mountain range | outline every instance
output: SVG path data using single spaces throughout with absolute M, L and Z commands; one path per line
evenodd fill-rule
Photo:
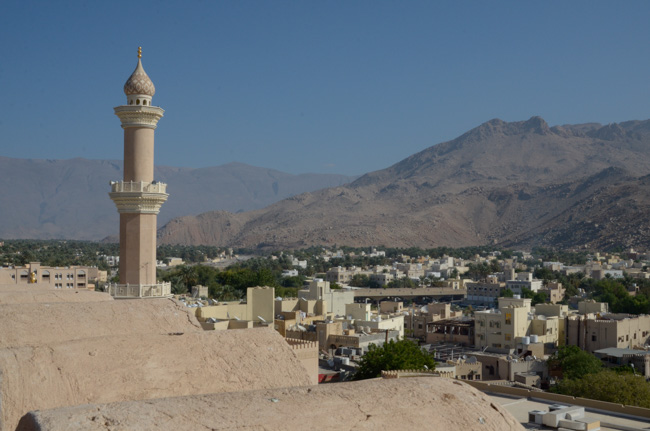
M 509 247 L 553 246 L 566 248 L 583 247 L 605 249 L 616 247 L 650 247 L 650 120 L 603 125 L 594 123 L 551 127 L 539 116 L 526 121 L 506 122 L 495 118 L 450 141 L 434 145 L 385 169 L 363 175 L 350 183 L 292 196 L 260 209 L 239 213 L 216 211 L 172 219 L 159 230 L 159 243 L 168 243 L 271 248 L 297 248 L 315 245 L 330 245 L 411 247 L 462 246 L 492 244 Z
M 0 157 L 0 239 L 68 239 L 99 240 L 109 236 L 115 236 L 119 231 L 119 215 L 108 195 L 110 190 L 109 181 L 122 179 L 122 162 L 115 161 L 78 159 L 60 160 L 20 159 Z M 247 211 L 264 207 L 279 200 L 308 191 L 349 183 L 354 177 L 340 175 L 318 174 L 293 175 L 275 170 L 256 167 L 239 163 L 231 163 L 226 165 L 196 169 L 160 166 L 155 168 L 155 178 L 168 184 L 169 199 L 162 207 L 159 217 L 159 226 L 176 217 L 219 209 L 234 212 Z

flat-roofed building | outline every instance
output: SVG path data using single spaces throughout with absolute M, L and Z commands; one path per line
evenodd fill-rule
M 566 318 L 566 344 L 575 345 L 590 352 L 607 348 L 642 348 L 650 343 L 650 315 L 606 314 L 598 315 L 591 314 L 579 316 L 570 316 Z
M 43 266 L 38 262 L 32 262 L 24 266 L 18 267 L 4 267 L 0 268 L 0 284 L 9 284 L 28 285 L 33 284 L 60 289 L 88 289 L 90 284 L 99 279 L 99 271 L 97 267 L 76 266 L 66 267 L 55 267 Z

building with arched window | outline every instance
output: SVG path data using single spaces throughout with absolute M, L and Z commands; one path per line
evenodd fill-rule
M 27 287 L 29 285 L 36 285 L 61 289 L 69 288 L 67 289 L 94 289 L 95 283 L 99 281 L 106 281 L 106 271 L 101 271 L 96 267 L 77 266 L 65 267 L 51 267 L 43 266 L 38 262 L 33 262 L 21 267 L 4 267 L 0 268 L 0 285 L 5 284 L 23 284 Z

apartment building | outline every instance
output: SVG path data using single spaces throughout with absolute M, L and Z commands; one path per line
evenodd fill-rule
M 462 312 L 452 312 L 450 303 L 431 303 L 416 309 L 411 309 L 409 313 L 404 320 L 404 328 L 407 330 L 411 337 L 425 339 L 428 333 L 428 326 L 431 322 L 435 322 L 440 320 L 458 318 L 462 316 Z
M 502 296 L 502 292 L 505 288 L 505 283 L 499 282 L 496 277 L 491 277 L 485 282 L 469 282 L 465 283 L 467 290 L 467 300 L 472 303 L 479 304 L 487 304 L 489 305 L 496 304 L 498 299 Z
M 315 279 L 309 283 L 308 289 L 301 290 L 298 292 L 298 296 L 305 299 L 314 301 L 323 300 L 327 307 L 326 313 L 331 313 L 336 316 L 345 316 L 346 308 L 346 304 L 354 303 L 354 291 L 347 289 L 331 289 L 330 282 L 319 279 Z
M 74 266 L 70 267 L 53 267 L 43 266 L 38 262 L 33 262 L 21 267 L 4 267 L 0 268 L 0 284 L 36 284 L 40 286 L 46 286 L 59 289 L 88 289 L 90 283 L 99 279 L 100 273 L 97 267 Z
M 510 289 L 514 294 L 518 295 L 522 294 L 524 288 L 536 293 L 541 289 L 543 284 L 542 280 L 537 280 L 533 279 L 532 273 L 526 272 L 516 273 L 516 277 L 514 280 L 510 280 L 506 281 L 506 288 Z
M 560 317 L 554 316 L 535 316 L 531 311 L 531 300 L 527 298 L 499 298 L 499 308 L 495 310 L 477 311 L 475 315 L 475 347 L 488 347 L 496 349 L 517 350 L 523 351 L 530 350 L 532 345 L 537 345 L 534 350 L 541 354 L 557 345 L 561 329 Z
M 335 283 L 345 285 L 349 285 L 354 275 L 359 274 L 362 272 L 359 268 L 354 267 L 348 268 L 339 266 L 337 267 L 333 267 L 328 270 L 325 275 L 325 280 L 330 283 Z
M 586 314 L 588 315 L 570 316 L 566 318 L 566 344 L 575 345 L 589 352 L 609 348 L 616 348 L 641 349 L 650 344 L 650 315 L 641 315 L 637 316 L 625 314 Z

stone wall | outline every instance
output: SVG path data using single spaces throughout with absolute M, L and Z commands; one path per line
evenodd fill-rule
M 0 430 L 13 430 L 21 417 L 28 411 L 92 403 L 101 403 L 270 388 L 307 385 L 311 383 L 310 377 L 285 340 L 276 332 L 268 328 L 187 333 L 181 335 L 137 334 L 91 338 L 55 343 L 45 343 L 38 346 L 0 349 Z
M 523 428 L 507 410 L 491 401 L 486 395 L 463 383 L 449 379 L 426 378 L 380 379 L 308 387 L 262 390 L 234 393 L 161 399 L 102 405 L 88 405 L 54 410 L 33 412 L 22 419 L 17 431 L 28 431 L 132 429 L 147 429 L 185 431 L 201 429 L 222 430 L 244 430 L 263 429 L 267 431 L 281 431 L 303 429 L 323 429 L 331 431 L 368 430 L 396 430 L 411 429 L 442 430 L 523 431 Z

